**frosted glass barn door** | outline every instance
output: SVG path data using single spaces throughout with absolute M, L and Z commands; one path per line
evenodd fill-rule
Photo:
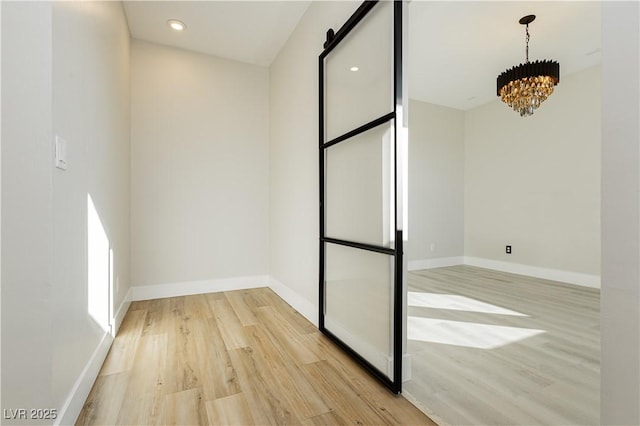
M 320 280 L 320 329 L 393 391 L 401 393 L 402 349 L 402 230 L 398 182 L 398 128 L 402 122 L 401 48 L 402 44 L 402 2 L 381 1 L 363 3 L 337 33 L 329 29 L 319 65 L 320 85 L 320 257 L 319 262 Z

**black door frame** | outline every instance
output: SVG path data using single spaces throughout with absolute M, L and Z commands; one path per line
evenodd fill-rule
M 393 111 L 325 143 L 325 117 L 324 110 L 325 84 L 324 59 L 344 38 L 377 4 L 379 0 L 368 0 L 363 2 L 336 34 L 329 28 L 323 52 L 319 56 L 319 236 L 319 330 L 350 355 L 363 367 L 388 387 L 393 393 L 399 394 L 402 390 L 403 317 L 404 313 L 403 292 L 403 231 L 398 228 L 398 199 L 400 195 L 398 189 L 398 155 L 399 127 L 403 125 L 402 120 L 398 113 L 397 108 L 403 101 L 402 61 L 403 9 L 402 0 L 394 0 L 393 9 L 393 76 L 394 80 Z M 394 135 L 394 177 L 395 241 L 394 248 L 390 248 L 327 237 L 325 233 L 325 150 L 330 147 L 378 126 L 393 121 Z M 386 254 L 394 257 L 393 322 L 393 380 L 384 374 L 363 357 L 325 327 L 325 244 L 333 244 Z

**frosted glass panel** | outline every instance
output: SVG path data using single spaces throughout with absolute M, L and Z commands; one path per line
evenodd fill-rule
M 351 31 L 325 59 L 325 92 L 326 142 L 388 113 L 393 111 L 393 75 L 392 71 L 393 9 L 393 2 L 380 2 L 363 20 L 355 29 Z
M 392 334 L 393 288 L 394 258 L 388 255 L 327 243 L 326 248 L 325 297 L 325 327 L 379 370 L 393 380 L 392 360 L 393 356 L 392 346 L 393 338 Z
M 327 148 L 325 160 L 326 167 L 325 222 L 325 235 L 329 237 L 392 248 L 395 223 L 394 218 L 394 200 L 392 127 L 389 123 L 372 129 L 357 136 Z

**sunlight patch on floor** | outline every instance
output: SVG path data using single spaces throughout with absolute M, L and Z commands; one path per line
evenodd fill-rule
M 409 316 L 407 323 L 407 336 L 409 340 L 485 349 L 493 349 L 544 333 L 544 330 L 476 323 Z
M 518 316 L 527 316 L 527 315 L 501 307 L 483 302 L 467 297 L 459 295 L 432 293 L 416 292 L 408 291 L 408 305 L 412 306 L 429 308 L 444 309 L 472 312 Z

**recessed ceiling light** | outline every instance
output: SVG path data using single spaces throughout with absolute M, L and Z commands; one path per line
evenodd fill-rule
M 360 69 L 356 66 L 352 66 L 350 69 L 350 71 L 355 72 L 359 70 Z
M 186 29 L 186 26 L 182 21 L 174 19 L 171 19 L 167 21 L 167 23 L 172 30 L 177 31 L 182 31 Z

